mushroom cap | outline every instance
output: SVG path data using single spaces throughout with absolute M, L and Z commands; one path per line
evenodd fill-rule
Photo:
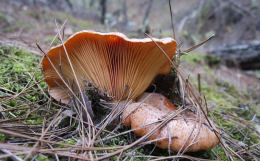
M 138 102 L 142 102 L 153 106 L 160 110 L 160 111 L 164 111 L 165 113 L 169 113 L 173 111 L 173 110 L 177 110 L 177 109 L 171 102 L 171 101 L 161 94 L 157 93 L 150 93 L 146 92 L 144 93 L 140 96 L 138 97 L 136 101 Z
M 201 150 L 206 150 L 214 147 L 219 143 L 219 139 L 210 127 L 208 123 L 205 118 L 202 118 L 202 125 L 196 121 L 196 115 L 190 112 L 183 112 L 169 121 L 166 125 L 159 129 L 154 132 L 154 134 L 149 137 L 148 140 L 162 139 L 154 143 L 159 147 L 163 149 L 170 147 L 171 150 L 176 151 L 183 150 L 188 146 L 188 152 L 193 152 Z M 145 101 L 141 99 L 141 102 L 133 103 L 128 106 L 122 114 L 123 125 L 131 126 L 132 129 L 137 128 L 134 132 L 137 136 L 142 136 L 148 133 L 159 124 L 158 120 L 165 118 L 170 112 L 174 111 L 174 107 L 168 99 L 162 95 L 158 94 L 148 94 L 146 93 L 140 97 L 145 98 L 146 97 Z M 168 100 L 167 103 L 162 103 L 161 98 Z M 169 141 L 168 137 L 174 137 Z M 144 128 L 138 128 L 138 127 L 146 126 Z M 214 126 L 213 122 L 210 123 Z M 182 145 L 184 147 L 181 149 Z M 150 95 L 150 97 L 146 96 Z
M 119 100 L 124 90 L 128 87 L 123 97 L 124 100 L 129 96 L 133 99 L 142 94 L 152 81 L 157 74 L 167 74 L 170 70 L 170 63 L 168 59 L 156 45 L 153 41 L 155 41 L 167 54 L 169 58 L 173 58 L 177 45 L 176 41 L 171 38 L 155 39 L 157 38 L 131 39 L 127 38 L 123 33 L 102 33 L 90 31 L 81 31 L 71 36 L 64 44 L 79 83 L 82 88 L 85 81 L 90 81 L 103 92 L 107 92 L 109 95 L 114 97 L 114 100 Z M 45 57 L 42 62 L 42 67 L 45 80 L 49 87 L 49 94 L 55 99 L 64 103 L 68 103 L 70 98 L 70 92 L 54 69 L 50 62 L 51 61 L 57 70 L 72 88 L 74 92 L 79 91 L 75 84 L 75 79 L 63 46 L 59 45 L 46 52 L 49 59 Z

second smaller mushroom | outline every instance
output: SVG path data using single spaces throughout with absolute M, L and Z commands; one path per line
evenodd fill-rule
M 201 150 L 206 150 L 212 148 L 218 144 L 219 140 L 216 134 L 212 129 L 216 127 L 211 127 L 208 123 L 203 117 L 200 124 L 196 118 L 196 115 L 190 112 L 183 112 L 179 114 L 171 120 L 164 126 L 154 132 L 154 134 L 149 137 L 148 140 L 160 140 L 153 143 L 163 149 L 169 148 L 174 151 L 184 151 L 193 152 Z M 177 112 L 177 109 L 167 98 L 160 94 L 152 93 L 145 93 L 140 97 L 138 98 L 136 103 L 130 104 L 125 110 L 122 115 L 123 124 L 129 126 L 133 129 L 138 128 L 133 132 L 139 136 L 143 136 L 150 132 L 160 123 L 159 120 L 163 120 L 166 116 L 173 112 Z

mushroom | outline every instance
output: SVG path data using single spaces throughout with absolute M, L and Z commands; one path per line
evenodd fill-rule
M 122 117 L 124 125 L 129 125 L 133 128 L 140 127 L 166 117 L 170 113 L 176 111 L 176 107 L 166 98 L 159 94 L 151 94 L 145 93 L 141 95 L 158 74 L 166 74 L 170 72 L 170 63 L 168 59 L 173 57 L 176 49 L 177 43 L 171 38 L 155 39 L 157 38 L 131 39 L 127 38 L 124 34 L 118 33 L 102 33 L 90 31 L 81 31 L 71 36 L 63 45 L 59 45 L 49 50 L 43 60 L 42 65 L 44 77 L 48 85 L 50 95 L 55 99 L 63 103 L 68 104 L 70 100 L 71 90 L 77 94 L 79 90 L 74 82 L 77 81 L 82 88 L 84 85 L 85 81 L 89 81 L 102 92 L 107 93 L 114 98 L 112 101 L 123 101 L 129 98 L 133 100 L 137 99 L 137 103 L 130 104 L 123 112 Z M 168 139 L 163 139 L 157 142 L 157 145 L 162 148 L 168 148 L 168 144 L 172 150 L 177 151 L 182 150 L 195 141 L 189 148 L 188 151 L 194 151 L 211 148 L 218 144 L 219 140 L 205 120 L 205 118 L 202 119 L 202 124 L 197 123 L 196 118 L 194 114 L 185 112 L 180 114 L 148 138 L 150 140 L 172 136 L 176 136 L 169 141 Z M 142 136 L 148 133 L 158 122 L 149 126 L 133 131 L 137 135 Z M 168 58 L 162 53 L 161 48 L 167 53 Z M 161 49 L 156 46 L 159 45 Z
M 193 152 L 201 150 L 206 150 L 212 148 L 218 144 L 219 140 L 213 129 L 206 120 L 206 119 L 202 117 L 201 124 L 196 120 L 196 115 L 190 112 L 183 112 L 179 114 L 171 120 L 164 126 L 154 132 L 154 134 L 149 137 L 148 140 L 160 140 L 153 143 L 163 149 L 169 148 L 174 151 L 183 151 L 186 147 L 188 152 Z M 139 136 L 143 136 L 150 132 L 154 128 L 159 124 L 158 120 L 160 120 L 164 118 L 172 112 L 176 111 L 176 107 L 165 97 L 162 95 L 154 93 L 144 93 L 137 101 L 136 103 L 133 103 L 126 107 L 122 115 L 122 120 L 123 124 L 129 126 L 133 129 L 138 128 L 133 132 Z M 210 121 L 212 126 L 214 124 Z M 171 138 L 169 141 L 169 137 Z
M 111 97 L 112 95 L 114 101 L 118 101 L 126 88 L 126 90 L 122 98 L 122 101 L 128 97 L 134 100 L 137 96 L 141 95 L 154 79 L 157 74 L 167 74 L 170 70 L 170 64 L 167 58 L 154 43 L 154 41 L 166 52 L 169 58 L 173 57 L 175 52 L 177 43 L 171 38 L 167 38 L 159 39 L 153 38 L 153 42 L 150 38 L 138 39 L 130 39 L 121 33 L 102 33 L 90 31 L 81 31 L 71 36 L 64 44 L 66 50 L 78 81 L 82 88 L 84 85 L 84 80 L 93 83 L 102 92 L 107 92 Z M 50 95 L 55 99 L 64 103 L 69 103 L 70 97 L 70 91 L 57 73 L 58 72 L 71 87 L 76 94 L 79 90 L 74 84 L 75 80 L 73 73 L 65 52 L 63 45 L 59 45 L 49 50 L 47 53 L 48 59 L 46 56 L 42 62 L 42 66 L 45 80 L 48 85 Z M 55 71 L 52 65 L 52 63 L 56 69 Z

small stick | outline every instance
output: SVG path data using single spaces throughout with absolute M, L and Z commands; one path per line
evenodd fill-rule
M 24 161 L 16 155 L 9 151 L 10 150 L 4 149 L 0 149 L 0 151 L 2 151 L 4 153 L 9 155 L 12 160 L 17 161 Z
M 200 95 L 201 93 L 201 76 L 199 72 L 197 76 L 198 82 L 198 88 Z
M 209 111 L 206 99 L 205 94 L 203 98 L 204 98 L 204 99 L 206 110 L 206 115 L 209 116 Z
M 173 32 L 173 37 L 176 41 L 176 36 L 174 27 L 173 18 L 173 14 L 171 6 L 171 0 L 168 0 L 169 4 L 170 13 L 171 21 L 172 28 Z

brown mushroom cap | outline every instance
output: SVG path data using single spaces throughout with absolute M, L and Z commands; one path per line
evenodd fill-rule
M 186 112 L 180 114 L 160 129 L 159 129 L 152 135 L 147 139 L 150 140 L 164 138 L 154 144 L 163 149 L 170 147 L 171 150 L 175 151 L 184 150 L 187 146 L 189 152 L 193 152 L 201 150 L 206 150 L 212 148 L 218 144 L 219 140 L 213 131 L 208 123 L 205 118 L 202 118 L 202 125 L 196 121 L 196 115 L 190 112 Z M 141 102 L 133 103 L 128 106 L 125 110 L 122 115 L 123 124 L 126 125 L 131 126 L 132 129 L 144 126 L 149 125 L 144 128 L 134 130 L 134 133 L 139 136 L 143 136 L 148 133 L 159 124 L 158 120 L 165 118 L 170 112 L 174 111 L 174 107 L 167 98 L 159 94 L 149 94 L 145 93 L 141 98 Z M 172 138 L 169 143 L 169 136 L 177 138 Z M 168 101 L 163 101 L 163 104 L 161 98 Z M 154 122 L 157 123 L 150 124 Z M 214 124 L 211 122 L 212 126 Z M 150 95 L 150 97 L 146 96 Z
M 102 91 L 114 96 L 114 100 L 118 100 L 123 93 L 124 89 L 128 86 L 127 90 L 123 97 L 123 100 L 129 96 L 134 99 L 145 91 L 157 74 L 167 74 L 170 70 L 170 62 L 150 38 L 140 39 L 130 39 L 120 33 L 103 33 L 88 31 L 81 31 L 70 37 L 64 44 L 75 72 L 77 79 L 82 87 L 85 81 L 90 81 Z M 45 57 L 42 62 L 42 66 L 45 80 L 48 83 L 50 95 L 57 100 L 67 104 L 69 100 L 69 91 L 53 68 L 49 60 Z M 75 84 L 75 80 L 69 63 L 62 45 L 60 45 L 53 48 L 47 52 L 47 55 L 58 71 L 64 78 L 67 83 L 71 85 L 74 91 L 78 91 Z M 175 52 L 177 43 L 172 38 L 154 39 L 153 40 L 172 58 Z M 132 90 L 130 94 L 130 89 Z

